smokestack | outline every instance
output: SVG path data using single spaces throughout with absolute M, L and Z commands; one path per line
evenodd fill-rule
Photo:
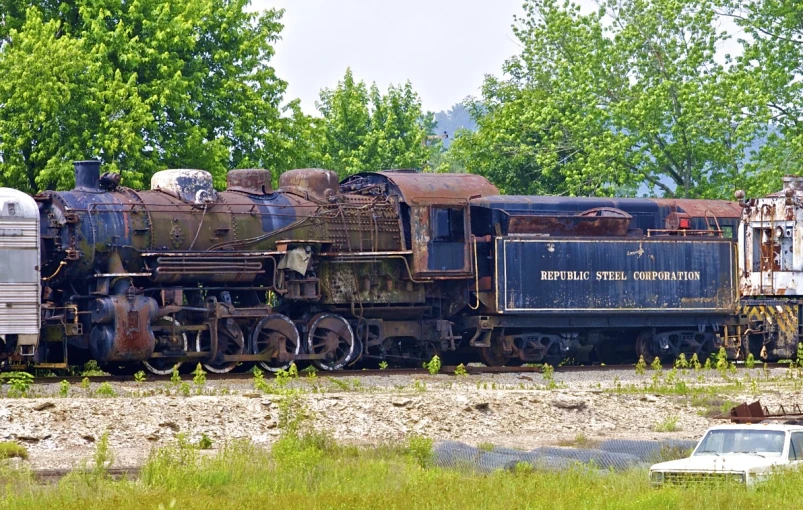
M 75 189 L 83 191 L 100 191 L 99 185 L 100 175 L 100 161 L 94 160 L 86 160 L 84 161 L 78 161 L 74 162 L 75 183 Z

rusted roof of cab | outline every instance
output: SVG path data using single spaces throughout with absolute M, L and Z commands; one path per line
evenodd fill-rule
M 384 177 L 397 187 L 403 198 L 407 203 L 424 202 L 436 202 L 443 199 L 449 201 L 458 200 L 467 201 L 473 198 L 499 194 L 499 190 L 484 177 L 472 174 L 444 173 L 424 173 L 409 171 L 382 171 L 377 173 Z
M 693 199 L 679 199 L 655 198 L 651 199 L 660 206 L 676 206 L 693 217 L 699 217 L 714 216 L 720 218 L 726 217 L 739 218 L 742 212 L 741 206 L 736 202 L 721 200 Z

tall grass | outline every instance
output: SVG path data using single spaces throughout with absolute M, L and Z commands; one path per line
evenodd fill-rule
M 579 469 L 560 472 L 501 472 L 485 475 L 444 470 L 425 465 L 427 441 L 416 440 L 403 444 L 369 448 L 348 447 L 337 444 L 325 435 L 284 436 L 270 452 L 247 442 L 230 442 L 214 456 L 203 456 L 196 447 L 184 441 L 172 447 L 154 451 L 137 481 L 114 481 L 93 473 L 67 477 L 55 486 L 38 485 L 23 473 L 0 468 L 0 508 L 38 509 L 45 508 L 76 509 L 112 508 L 116 510 L 163 508 L 258 508 L 282 506 L 312 508 L 540 508 L 560 509 L 595 508 L 606 509 L 789 508 L 800 504 L 803 472 L 793 472 L 777 476 L 764 486 L 752 490 L 730 485 L 705 487 L 652 489 L 643 470 L 616 473 Z

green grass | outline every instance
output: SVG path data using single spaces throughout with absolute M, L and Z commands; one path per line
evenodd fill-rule
M 25 447 L 16 443 L 12 442 L 0 442 L 0 460 L 2 460 L 16 457 L 24 459 L 28 459 L 28 453 Z
M 400 445 L 363 448 L 338 445 L 323 433 L 303 437 L 286 437 L 277 444 L 272 453 L 246 442 L 228 443 L 216 456 L 206 457 L 183 439 L 178 446 L 154 452 L 138 481 L 112 481 L 95 472 L 70 476 L 53 486 L 36 485 L 24 472 L 0 469 L 0 508 L 37 509 L 41 508 L 78 509 L 112 508 L 116 510 L 160 508 L 168 509 L 297 507 L 312 508 L 467 508 L 632 509 L 789 508 L 800 504 L 803 472 L 788 473 L 755 490 L 729 485 L 706 487 L 652 489 L 643 470 L 615 473 L 578 469 L 561 472 L 501 472 L 485 475 L 445 470 L 428 467 L 427 441 L 417 440 Z

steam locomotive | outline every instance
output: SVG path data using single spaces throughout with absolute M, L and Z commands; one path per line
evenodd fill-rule
M 270 371 L 287 368 L 291 362 L 310 363 L 323 370 L 338 370 L 360 362 L 420 363 L 436 354 L 465 362 L 479 359 L 489 365 L 574 359 L 612 361 L 637 356 L 673 356 L 681 352 L 707 354 L 728 343 L 739 327 L 736 236 L 743 207 L 722 201 L 504 196 L 483 177 L 469 174 L 434 174 L 403 170 L 356 174 L 339 183 L 334 171 L 301 168 L 283 173 L 274 191 L 268 169 L 230 170 L 225 191 L 215 191 L 209 172 L 176 168 L 155 173 L 150 190 L 138 191 L 121 186 L 119 175 L 100 172 L 99 161 L 75 162 L 75 188 L 70 191 L 47 191 L 33 197 L 12 189 L 0 188 L 0 360 L 5 368 L 64 368 L 93 359 L 112 370 L 145 370 L 164 375 L 183 363 L 200 364 L 219 374 L 253 362 Z

